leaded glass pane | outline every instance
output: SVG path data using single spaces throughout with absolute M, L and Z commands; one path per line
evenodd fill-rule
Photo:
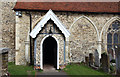
M 120 42 L 120 33 L 119 35 L 119 44 Z
M 112 49 L 112 45 L 107 45 L 107 50 L 108 50 Z
M 112 25 L 113 29 L 118 29 L 118 25 L 114 23 Z
M 114 47 L 115 49 L 117 46 L 117 49 L 119 45 L 117 44 L 115 44 Z
M 110 32 L 107 36 L 107 43 L 112 43 L 112 34 Z
M 116 21 L 112 23 L 112 25 L 113 29 L 114 29 L 118 30 L 120 25 L 120 22 L 118 21 Z
M 114 43 L 118 43 L 118 34 L 116 32 L 114 35 Z

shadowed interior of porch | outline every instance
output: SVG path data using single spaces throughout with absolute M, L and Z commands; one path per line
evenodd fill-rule
M 43 64 L 44 68 L 48 66 L 54 66 L 52 67 L 57 68 L 57 43 L 55 39 L 52 37 L 50 36 L 46 38 L 43 43 Z

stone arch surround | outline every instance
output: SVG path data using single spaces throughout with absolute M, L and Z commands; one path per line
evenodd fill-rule
M 64 37 L 61 35 L 59 35 L 55 34 L 57 35 L 52 35 L 53 38 L 56 39 L 58 47 L 57 45 L 57 53 L 58 51 L 57 58 L 57 69 L 59 69 L 59 65 L 65 64 L 64 63 Z M 50 36 L 48 35 L 38 35 L 38 37 L 36 39 L 36 64 L 38 67 L 39 65 L 41 69 L 43 69 L 43 65 L 42 54 L 42 50 L 43 52 L 42 47 L 43 41 L 48 37 Z
M 69 38 L 69 44 L 70 52 L 72 56 L 71 57 L 71 61 L 74 62 L 79 62 L 84 61 L 84 57 L 87 56 L 88 56 L 89 53 L 94 53 L 95 49 L 97 49 L 97 45 L 96 42 L 97 42 L 99 37 L 99 33 L 96 26 L 95 25 L 89 18 L 85 16 L 82 16 L 80 17 L 76 20 L 74 21 L 69 30 L 71 34 Z
M 84 16 L 81 16 L 74 21 L 70 27 L 69 29 L 70 33 L 73 26 L 79 19 L 84 18 L 88 20 L 93 26 L 95 29 L 97 33 L 97 39 L 99 39 L 99 32 L 96 26 L 92 20 L 86 16 L 82 15 Z
M 43 68 L 43 44 L 44 40 L 50 36 L 50 35 L 47 35 L 42 39 L 40 49 L 41 47 L 40 54 L 41 52 L 40 56 L 41 60 L 40 58 L 41 63 L 40 64 L 42 70 Z M 52 37 L 56 40 L 57 44 L 57 69 L 59 69 L 59 43 L 58 39 L 54 36 L 51 36 Z
M 102 50 L 103 52 L 107 52 L 107 31 L 109 27 L 113 22 L 117 20 L 120 21 L 120 18 L 118 17 L 113 17 L 107 21 L 103 27 L 100 34 L 100 39 L 102 42 Z M 104 40 L 103 41 L 103 39 L 104 39 Z

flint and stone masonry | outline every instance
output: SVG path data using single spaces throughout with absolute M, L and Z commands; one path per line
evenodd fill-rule
M 11 9 L 14 7 L 15 3 L 11 2 L 2 2 L 0 1 L 0 77 L 1 77 L 1 76 L 6 77 L 7 74 L 8 76 L 8 72 L 7 67 L 8 61 L 14 61 L 15 57 L 14 53 L 15 54 L 14 48 L 15 49 L 14 43 L 15 39 L 14 40 L 15 34 L 14 36 L 15 28 L 15 12 Z
M 64 62 L 64 44 L 62 44 L 64 40 L 64 35 L 52 35 L 56 37 L 61 44 L 60 45 L 59 64 L 63 65 L 68 62 L 80 62 L 85 61 L 85 56 L 89 56 L 89 53 L 93 53 L 94 55 L 96 48 L 98 52 L 98 54 L 104 53 L 103 52 L 106 50 L 105 45 L 103 49 L 102 47 L 104 43 L 103 41 L 99 41 L 106 37 L 102 35 L 103 26 L 109 21 L 113 18 L 117 19 L 118 17 L 118 15 L 116 14 L 87 14 L 81 13 L 63 12 L 54 12 L 57 17 L 61 22 L 61 23 L 65 25 L 66 29 L 70 32 L 70 35 L 68 39 L 67 37 L 67 42 L 65 39 L 66 44 L 65 48 L 66 52 L 65 53 L 69 53 L 65 55 L 67 60 Z M 25 11 L 22 11 L 22 17 L 20 17 L 16 16 L 16 51 L 17 49 L 16 56 L 16 64 L 19 65 L 25 65 L 26 63 L 25 55 L 26 47 L 25 41 L 29 41 L 30 22 L 29 15 L 27 15 Z M 36 48 L 36 53 L 34 56 L 36 55 L 36 65 L 40 66 L 40 48 L 41 40 L 47 35 L 45 34 L 41 34 L 39 33 L 36 38 L 36 43 L 37 47 Z M 31 13 L 30 11 L 32 18 L 32 29 L 40 22 L 43 17 L 44 19 L 44 17 L 47 12 L 36 12 L 32 11 Z M 29 54 L 30 52 L 30 45 L 28 42 L 28 47 L 27 47 Z M 45 31 L 44 28 L 42 28 L 42 31 L 39 32 Z M 97 55 L 100 56 L 97 58 L 101 58 L 101 55 Z M 104 41 L 107 41 L 107 39 L 104 39 Z M 108 23 L 112 23 L 112 20 L 111 22 Z M 57 26 L 56 23 L 55 25 Z M 60 32 L 59 28 L 58 29 Z M 21 56 L 22 55 L 24 56 Z
M 14 62 L 15 60 L 15 12 L 16 11 L 12 10 L 15 5 L 15 2 L 1 2 L 0 0 L 0 13 L 1 11 L 0 17 L 0 21 L 1 19 L 0 24 L 1 24 L 0 27 L 1 28 L 0 37 L 2 38 L 2 42 L 1 45 L 3 46 L 0 46 L 2 48 L 9 48 L 10 50 L 8 53 L 8 57 L 9 55 L 8 60 L 10 62 Z

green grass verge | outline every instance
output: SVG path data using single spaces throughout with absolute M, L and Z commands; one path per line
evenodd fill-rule
M 90 68 L 90 67 L 80 64 L 81 65 L 75 64 L 71 64 L 73 65 L 67 65 L 65 69 L 63 70 L 69 75 L 108 75 L 106 73 L 95 70 Z
M 35 73 L 35 69 L 34 71 L 33 66 L 29 66 L 17 65 L 13 64 L 15 63 L 9 62 L 8 65 L 8 71 L 10 74 L 11 75 L 33 75 L 34 77 Z

